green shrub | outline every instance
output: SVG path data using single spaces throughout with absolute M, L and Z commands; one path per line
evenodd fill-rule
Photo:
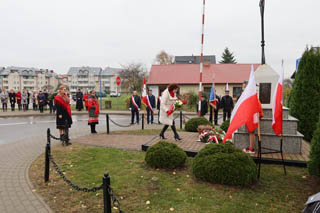
M 230 120 L 228 119 L 222 123 L 220 127 L 223 131 L 227 132 L 228 129 L 230 124 Z
M 306 49 L 301 59 L 296 75 L 292 90 L 289 98 L 290 102 L 289 101 L 290 114 L 299 120 L 298 127 L 298 131 L 302 133 L 307 141 L 311 141 L 313 132 L 316 128 L 318 120 L 318 116 L 320 112 L 320 49 L 312 48 L 312 47 Z
M 197 132 L 197 127 L 200 125 L 208 125 L 213 126 L 213 124 L 206 119 L 207 118 L 201 117 L 199 118 L 191 118 L 190 121 L 189 119 L 185 125 L 185 130 L 189 132 Z
M 310 174 L 313 175 L 320 176 L 320 117 L 319 115 L 319 120 L 317 124 L 317 127 L 313 134 L 313 137 L 311 143 L 310 160 L 308 163 L 308 169 Z
M 183 165 L 185 162 L 187 158 L 187 156 L 184 151 L 175 144 L 166 142 L 167 141 L 161 141 L 156 144 L 152 146 L 147 150 L 145 158 L 146 163 L 150 166 L 154 168 L 164 168 L 173 169 Z
M 209 144 L 197 154 L 193 161 L 192 168 L 193 173 L 197 178 L 214 183 L 229 185 L 247 185 L 251 183 L 256 180 L 257 176 L 257 172 L 256 165 L 252 159 L 248 155 L 244 153 L 240 150 L 236 149 L 230 144 Z

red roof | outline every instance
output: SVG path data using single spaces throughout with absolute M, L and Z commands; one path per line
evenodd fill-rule
M 181 84 L 198 84 L 200 77 L 200 64 L 172 64 L 170 65 L 152 65 L 148 79 L 147 85 L 176 83 Z M 244 81 L 249 79 L 251 68 L 251 64 L 214 64 L 207 66 L 203 66 L 203 84 L 211 84 L 212 80 L 213 72 L 215 73 L 215 83 L 241 83 Z M 261 65 L 259 64 L 254 64 L 254 71 Z

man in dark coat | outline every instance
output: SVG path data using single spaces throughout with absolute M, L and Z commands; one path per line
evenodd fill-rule
M 79 112 L 80 111 L 83 109 L 83 94 L 79 88 L 78 91 L 76 94 L 76 108 Z
M 13 90 L 12 88 L 9 93 L 9 99 L 11 106 L 11 111 L 15 111 L 16 96 L 16 94 Z
M 226 119 L 227 116 L 229 120 L 231 117 L 231 112 L 234 106 L 233 99 L 230 95 L 229 97 L 229 91 L 225 91 L 225 96 L 222 97 L 221 102 L 221 106 L 223 109 L 223 121 L 227 120 Z
M 200 116 L 205 116 L 208 111 L 208 103 L 206 99 L 204 99 L 206 98 L 202 96 L 201 103 Z M 198 111 L 198 107 L 199 107 L 197 103 L 197 107 L 196 111 Z
M 138 125 L 139 123 L 139 111 L 141 107 L 141 100 L 140 96 L 137 95 L 137 91 L 135 89 L 133 92 L 133 96 L 131 96 L 130 101 L 130 109 L 132 117 L 131 118 L 131 124 L 134 124 L 134 118 L 136 114 L 136 120 Z
M 41 90 L 40 89 L 38 96 L 38 100 L 40 113 L 43 113 L 44 111 L 44 107 L 46 103 L 46 98 L 44 92 L 43 94 Z
M 152 110 L 152 111 L 148 108 L 150 107 L 146 107 L 147 115 L 147 123 L 148 125 L 150 121 L 152 125 L 153 123 L 154 118 L 153 114 L 154 116 L 153 110 L 155 109 L 156 105 L 155 101 L 155 97 L 152 93 L 152 90 L 149 90 L 148 93 L 148 97 Z M 150 117 L 151 115 L 151 120 L 149 119 Z
M 30 100 L 30 95 L 31 95 L 29 91 L 27 89 L 27 99 L 26 112 L 29 108 Z
M 210 106 L 210 110 L 209 121 L 212 123 L 214 119 L 214 125 L 218 125 L 218 112 L 220 108 L 221 103 L 221 99 L 217 94 L 216 97 L 216 107 L 214 107 L 211 103 Z

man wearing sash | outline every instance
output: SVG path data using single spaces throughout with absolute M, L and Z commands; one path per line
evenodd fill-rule
M 152 90 L 149 90 L 148 93 L 148 100 L 150 104 L 151 110 L 148 106 L 146 109 L 147 113 L 147 123 L 148 125 L 151 121 L 151 124 L 153 124 L 154 116 L 153 117 L 154 113 L 154 110 L 156 105 L 155 101 L 155 97 L 152 93 Z M 151 120 L 149 119 L 150 117 L 151 115 Z
M 134 124 L 134 118 L 136 114 L 136 120 L 138 125 L 139 123 L 139 112 L 141 105 L 141 100 L 139 96 L 138 97 L 137 92 L 135 89 L 133 92 L 133 96 L 131 96 L 130 101 L 130 108 L 129 108 L 131 111 L 131 124 Z

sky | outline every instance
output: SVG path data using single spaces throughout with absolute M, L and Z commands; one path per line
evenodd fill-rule
M 0 67 L 14 66 L 33 67 L 51 69 L 60 74 L 66 73 L 71 66 L 84 66 L 113 67 L 117 68 L 130 63 L 143 63 L 148 70 L 154 62 L 156 56 L 162 49 L 172 55 L 200 55 L 202 6 L 202 0 L 72 0 L 1 0 L 0 7 Z M 320 0 L 265 0 L 265 19 L 266 63 L 279 72 L 281 68 L 281 61 L 284 60 L 285 77 L 289 77 L 295 69 L 295 60 L 300 57 L 307 46 L 320 46 Z M 259 4 L 259 0 L 207 0 L 206 5 L 204 49 L 204 55 L 216 55 L 219 62 L 223 51 L 227 46 L 233 53 L 238 63 L 261 63 L 261 22 Z

